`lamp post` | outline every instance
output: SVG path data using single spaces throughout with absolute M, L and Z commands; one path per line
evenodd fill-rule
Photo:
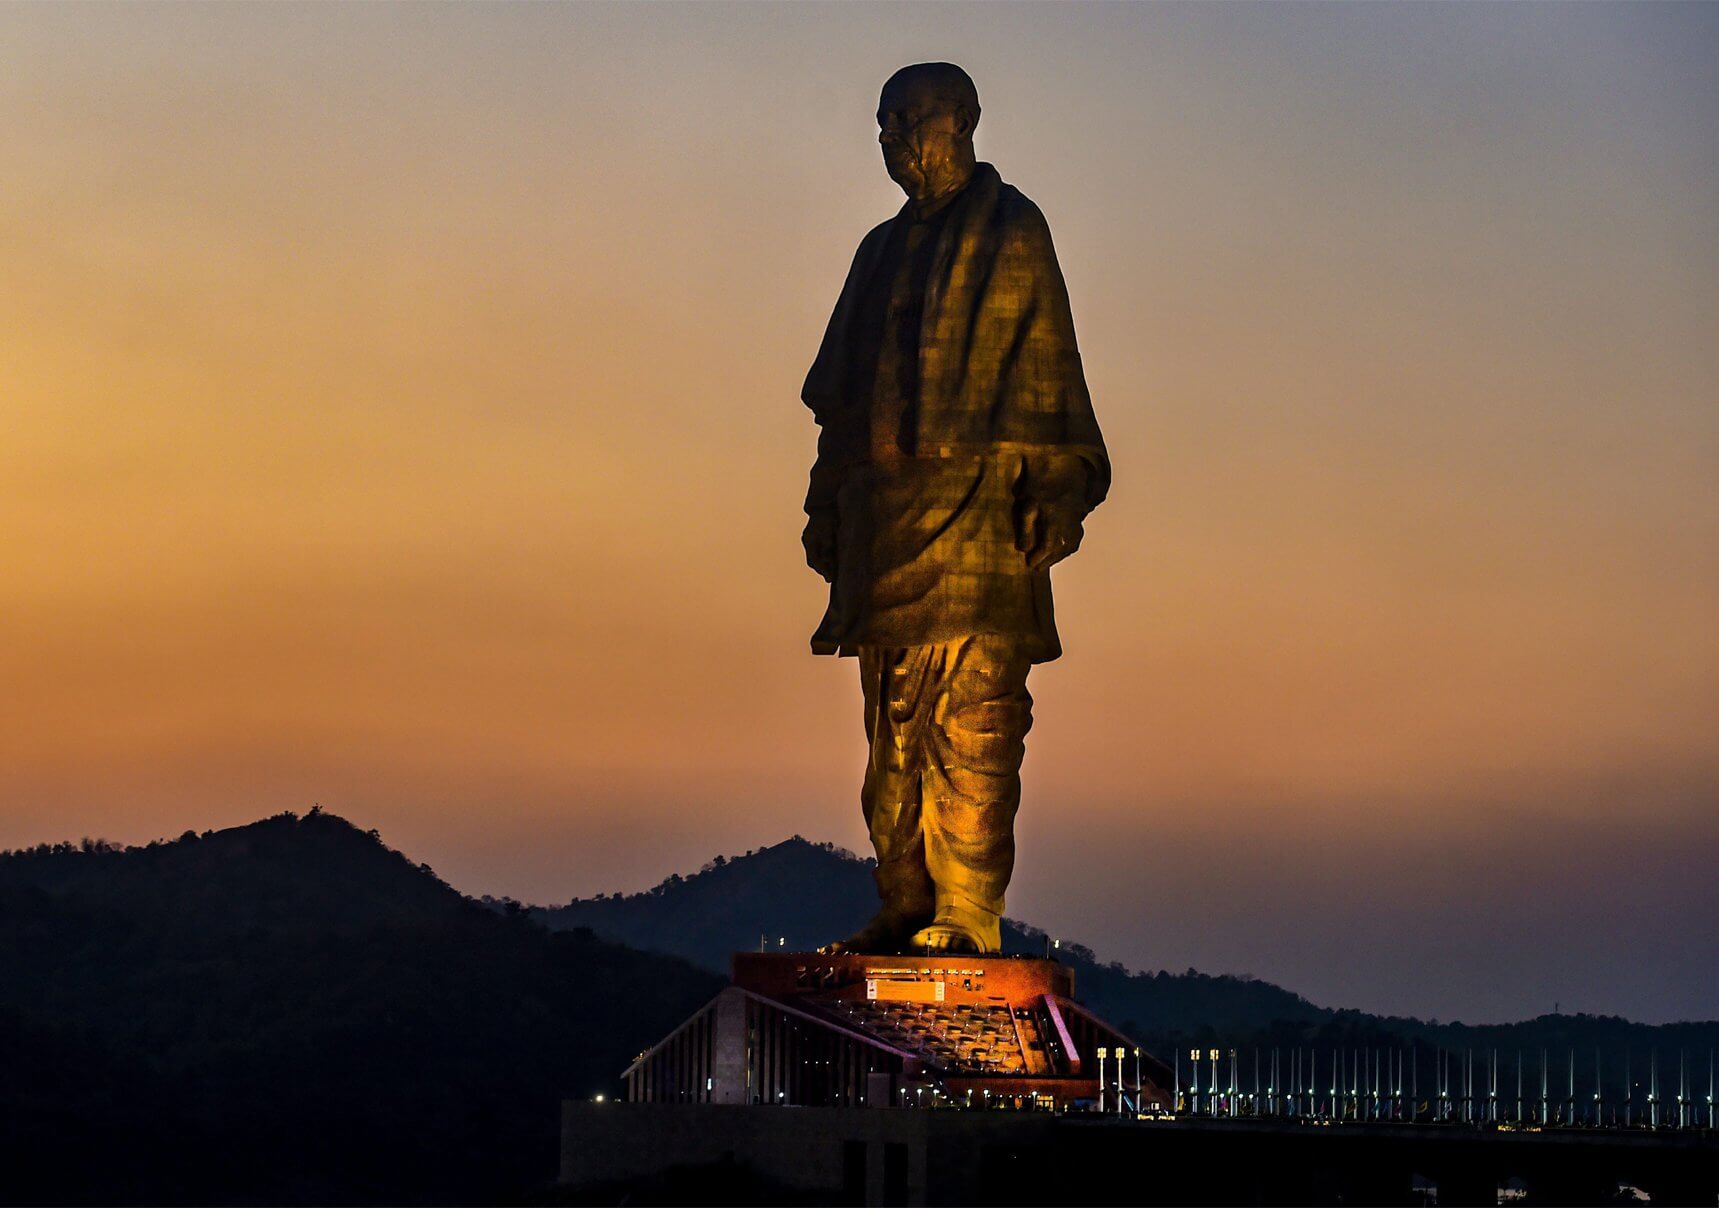
M 1520 1047 L 1517 1054 L 1516 1069 L 1516 1101 L 1515 1120 L 1518 1125 L 1522 1125 L 1523 1101 L 1522 1064 L 1522 1053 Z
M 1545 1114 L 1545 1051 L 1543 1047 L 1540 1051 L 1540 1127 L 1547 1127 L 1551 1122 Z
M 1686 1105 L 1687 1101 L 1687 1064 L 1685 1051 L 1680 1049 L 1679 1056 L 1678 1128 L 1687 1127 Z
M 1333 1118 L 1341 1118 L 1338 1096 L 1340 1083 L 1341 1047 L 1334 1050 L 1333 1059 L 1330 1110 Z
M 1253 1090 L 1250 1100 L 1250 1115 L 1256 1118 L 1260 1115 L 1260 1092 L 1261 1088 L 1260 1073 L 1260 1051 L 1256 1044 L 1254 1056 L 1254 1081 Z
M 1137 1047 L 1133 1048 L 1134 1063 L 1134 1070 L 1135 1112 L 1137 1116 L 1142 1113 L 1143 1101 L 1143 1095 L 1141 1077 L 1141 1050 Z
M 1647 1083 L 1646 1108 L 1644 1112 L 1644 1125 L 1657 1129 L 1659 1123 L 1657 1063 L 1657 1050 L 1650 1047 L 1649 1060 L 1649 1078 Z
M 1447 1121 L 1450 1115 L 1449 1068 L 1449 1054 L 1441 1049 L 1438 1053 L 1438 1063 L 1437 1067 L 1440 1105 L 1438 1111 L 1438 1118 L 1441 1123 Z
M 1489 1088 L 1488 1121 L 1494 1124 L 1498 1123 L 1497 1099 L 1498 1081 L 1497 1073 L 1498 1059 L 1496 1047 L 1491 1052 L 1491 1064 Z
M 1230 1117 L 1235 1118 L 1238 1113 L 1237 1095 L 1238 1091 L 1237 1068 L 1237 1050 L 1232 1048 L 1229 1052 L 1230 1078 L 1228 1092 Z
M 1709 1091 L 1707 1096 L 1708 1114 L 1708 1127 L 1710 1131 L 1714 1129 L 1715 1111 L 1715 1070 L 1714 1051 L 1710 1048 L 1709 1059 Z
M 1595 1084 L 1593 1122 L 1593 1127 L 1601 1127 L 1603 1120 L 1603 1088 L 1601 1050 L 1596 1045 L 1595 1052 Z

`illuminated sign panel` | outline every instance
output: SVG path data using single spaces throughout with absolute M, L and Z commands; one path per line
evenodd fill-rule
M 867 978 L 866 983 L 866 996 L 868 1000 L 906 1002 L 944 1002 L 946 995 L 946 987 L 943 981 L 902 980 L 874 978 Z

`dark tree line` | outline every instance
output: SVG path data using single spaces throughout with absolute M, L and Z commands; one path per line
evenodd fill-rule
M 248 1203 L 465 1202 L 518 1198 L 555 1175 L 559 1099 L 613 1090 L 620 1069 L 719 988 L 720 980 L 671 959 L 631 951 L 582 932 L 551 933 L 522 914 L 487 911 L 344 820 L 317 812 L 125 851 L 105 844 L 63 845 L 0 856 L 0 1053 L 7 1055 L 0 1100 L 0 1199 L 16 1202 Z

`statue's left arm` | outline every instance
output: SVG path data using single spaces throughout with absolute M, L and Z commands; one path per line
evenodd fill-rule
M 1092 406 L 1077 345 L 1069 299 L 1046 222 L 1037 208 L 1023 198 L 1024 207 L 1004 253 L 1018 274 L 1015 279 L 1027 295 L 1012 370 L 1016 395 L 1053 414 L 1049 430 L 1056 441 L 1031 447 L 1024 455 L 1023 473 L 1017 487 L 1017 546 L 1027 555 L 1030 569 L 1047 567 L 1075 552 L 1082 541 L 1084 518 L 1105 498 L 1110 484 L 1111 466 Z
M 1016 547 L 1026 555 L 1029 569 L 1042 570 L 1077 551 L 1084 537 L 1084 519 L 1094 506 L 1092 465 L 1078 454 L 1051 452 L 1031 452 L 1024 455 L 1021 478 L 1017 485 Z

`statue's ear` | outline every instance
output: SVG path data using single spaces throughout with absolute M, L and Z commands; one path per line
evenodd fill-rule
M 973 135 L 977 124 L 977 118 L 964 104 L 956 106 L 954 114 L 954 132 L 957 137 L 970 139 Z

